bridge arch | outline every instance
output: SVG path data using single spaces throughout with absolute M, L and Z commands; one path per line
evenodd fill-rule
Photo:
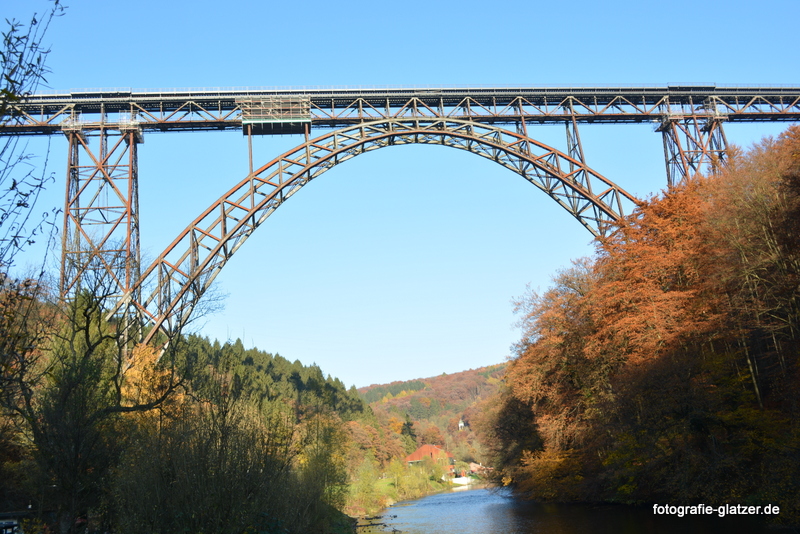
M 119 304 L 132 307 L 154 326 L 145 341 L 149 341 L 159 329 L 177 333 L 186 323 L 196 304 L 225 264 L 246 240 L 282 203 L 310 181 L 337 165 L 361 154 L 384 147 L 409 144 L 434 144 L 465 150 L 489 159 L 520 175 L 551 197 L 595 235 L 603 234 L 610 223 L 622 217 L 637 202 L 634 197 L 578 160 L 526 136 L 493 125 L 442 118 L 379 120 L 343 128 L 304 142 L 256 170 L 224 194 L 189 225 L 143 273 L 133 290 Z

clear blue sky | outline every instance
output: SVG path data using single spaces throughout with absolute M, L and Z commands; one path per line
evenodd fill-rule
M 615 85 L 694 83 L 800 85 L 796 56 L 796 27 L 800 6 L 796 0 L 734 1 L 677 0 L 672 2 L 578 1 L 568 3 L 517 1 L 304 2 L 67 0 L 67 13 L 52 25 L 49 85 L 54 90 L 127 86 L 136 89 L 262 86 Z M 241 338 L 244 343 L 308 364 L 316 362 L 325 372 L 357 386 L 449 373 L 504 361 L 518 336 L 511 300 L 528 286 L 545 288 L 556 270 L 593 251 L 590 234 L 545 195 L 513 173 L 473 155 L 440 147 L 406 146 L 366 154 L 337 167 L 304 188 L 269 219 L 218 276 L 219 291 L 228 294 L 225 311 L 207 318 L 201 333 L 220 340 Z M 147 134 L 139 150 L 142 247 L 146 258 L 154 258 L 195 216 L 247 173 L 247 146 L 240 133 Z M 661 137 L 649 126 L 585 126 L 580 131 L 588 164 L 638 196 L 655 193 L 666 184 Z M 67 152 L 64 138 L 54 137 L 50 165 L 58 178 L 44 202 L 62 204 Z M 764 135 L 775 135 L 787 125 L 728 126 L 728 140 L 746 146 Z M 300 141 L 289 136 L 257 139 L 255 161 L 263 164 Z M 3 0 L 0 15 L 25 19 L 48 5 L 42 0 Z M 535 138 L 564 149 L 563 128 L 545 127 L 530 131 Z

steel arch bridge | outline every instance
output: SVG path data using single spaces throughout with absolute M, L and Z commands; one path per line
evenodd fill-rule
M 663 137 L 668 184 L 675 183 L 724 162 L 727 146 L 722 124 L 727 121 L 797 121 L 800 117 L 800 88 L 672 87 L 582 88 L 371 89 L 146 91 L 112 90 L 33 95 L 13 105 L 10 117 L 0 125 L 0 135 L 47 135 L 61 132 L 69 138 L 69 151 L 61 268 L 61 295 L 67 299 L 78 290 L 82 277 L 89 271 L 102 273 L 116 289 L 113 313 L 143 319 L 152 326 L 145 342 L 162 330 L 170 336 L 180 331 L 217 274 L 245 241 L 288 197 L 329 169 L 360 154 L 394 145 L 433 144 L 464 150 L 494 161 L 525 178 L 562 206 L 594 235 L 603 234 L 610 223 L 630 212 L 637 199 L 585 164 L 577 124 L 655 122 Z M 238 129 L 248 136 L 271 134 L 304 134 L 297 147 L 254 170 L 251 150 L 249 174 L 203 212 L 145 269 L 140 268 L 137 148 L 145 131 L 219 130 Z M 527 134 L 531 124 L 565 124 L 567 147 L 563 152 L 538 142 Z M 326 128 L 326 132 L 312 139 L 311 129 Z

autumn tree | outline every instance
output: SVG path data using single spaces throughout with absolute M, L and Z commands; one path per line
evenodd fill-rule
M 43 235 L 53 236 L 52 216 L 56 210 L 46 211 L 40 220 L 35 213 L 37 199 L 50 177 L 45 164 L 37 165 L 26 140 L 18 136 L 1 136 L 0 141 L 0 505 L 13 509 L 19 506 L 21 482 L 19 466 L 28 459 L 15 412 L 4 408 L 19 399 L 20 373 L 26 373 L 27 362 L 33 359 L 43 337 L 49 328 L 39 301 L 44 279 L 44 257 L 39 271 L 30 276 L 16 277 L 10 272 L 19 253 Z M 7 19 L 0 46 L 0 128 L 15 116 L 13 104 L 38 88 L 47 73 L 46 59 L 49 51 L 44 42 L 51 20 L 63 12 L 63 6 L 57 0 L 44 15 L 34 14 L 27 23 Z
M 800 191 L 798 187 L 798 172 L 800 156 L 800 127 L 791 127 L 777 139 L 766 139 L 752 148 L 745 157 L 735 158 L 719 177 L 709 184 L 708 220 L 708 238 L 720 244 L 714 258 L 716 269 L 709 273 L 708 283 L 725 298 L 724 303 L 732 328 L 726 343 L 740 352 L 746 361 L 753 385 L 761 398 L 763 388 L 776 381 L 785 381 L 793 364 L 786 356 L 796 348 L 800 339 L 800 233 L 797 220 Z
M 43 234 L 49 233 L 51 239 L 55 229 L 50 215 L 55 215 L 55 209 L 46 213 L 38 221 L 35 212 L 38 198 L 50 178 L 46 165 L 37 165 L 33 154 L 28 149 L 27 141 L 16 135 L 0 136 L 0 395 L 6 395 L 5 389 L 19 382 L 15 376 L 20 370 L 20 359 L 38 345 L 41 335 L 41 323 L 32 318 L 29 330 L 27 318 L 37 313 L 39 292 L 46 286 L 44 279 L 44 260 L 40 270 L 31 276 L 15 277 L 10 272 L 17 256 Z M 63 13 L 64 8 L 58 0 L 54 0 L 52 6 L 44 15 L 34 14 L 27 24 L 14 19 L 6 20 L 8 27 L 2 34 L 0 49 L 0 126 L 4 126 L 16 116 L 14 104 L 37 89 L 43 83 L 48 72 L 46 61 L 49 50 L 43 42 L 52 19 Z
M 755 502 L 782 501 L 789 517 L 800 514 L 791 496 L 798 495 L 796 451 L 800 438 L 797 431 L 797 356 L 798 250 L 800 130 L 791 128 L 776 140 L 766 140 L 745 153 L 731 153 L 730 164 L 716 175 L 697 177 L 640 204 L 633 214 L 597 243 L 597 256 L 557 275 L 553 287 L 541 294 L 531 292 L 519 301 L 523 335 L 506 375 L 508 390 L 486 407 L 482 434 L 494 442 L 498 478 L 533 496 L 545 499 L 579 499 L 639 502 L 664 498 L 708 502 L 746 495 Z
M 440 430 L 435 424 L 428 424 L 421 433 L 418 439 L 423 444 L 428 444 L 435 445 L 439 447 L 445 447 L 445 439 Z
M 233 386 L 228 375 L 218 372 L 213 382 L 207 382 L 202 390 L 187 396 L 164 412 L 156 426 L 140 419 L 125 424 L 133 439 L 121 456 L 119 471 L 113 484 L 119 526 L 127 530 L 167 533 L 191 531 L 202 532 L 241 532 L 249 526 L 256 529 L 259 513 L 270 513 L 263 520 L 273 526 L 287 520 L 292 461 L 297 453 L 291 422 L 291 410 L 262 413 L 248 403 L 244 392 Z
M 185 366 L 174 358 L 174 353 L 167 351 L 157 360 L 151 350 L 141 350 L 129 341 L 133 325 L 107 315 L 108 303 L 116 287 L 107 277 L 90 270 L 84 280 L 84 290 L 76 294 L 70 303 L 44 298 L 47 294 L 38 288 L 33 295 L 24 294 L 32 311 L 22 317 L 14 315 L 20 340 L 13 344 L 25 349 L 5 352 L 12 364 L 5 367 L 2 397 L 0 401 L 4 414 L 13 420 L 19 433 L 27 438 L 26 449 L 35 461 L 35 467 L 27 470 L 28 483 L 35 489 L 28 496 L 28 504 L 36 502 L 38 512 L 53 510 L 57 512 L 60 532 L 75 532 L 77 518 L 86 515 L 89 509 L 109 509 L 110 474 L 124 445 L 124 434 L 119 427 L 124 414 L 145 412 L 160 406 L 180 386 L 185 376 Z M 44 329 L 34 330 L 31 325 L 44 324 Z

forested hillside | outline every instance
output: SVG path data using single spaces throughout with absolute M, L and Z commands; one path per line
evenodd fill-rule
M 408 422 L 414 425 L 416 439 L 415 444 L 431 444 L 443 447 L 455 455 L 457 462 L 485 462 L 485 455 L 474 431 L 473 424 L 477 415 L 476 404 L 482 400 L 487 399 L 498 391 L 506 364 L 502 364 L 466 371 L 427 378 L 381 385 L 374 385 L 358 390 L 364 400 L 370 403 L 378 419 L 393 429 L 400 429 Z M 459 430 L 460 420 L 463 424 Z
M 717 174 L 693 179 L 641 204 L 634 214 L 597 242 L 596 257 L 579 260 L 556 276 L 552 287 L 543 293 L 529 292 L 517 302 L 524 334 L 509 365 L 504 390 L 485 405 L 480 427 L 497 469 L 497 480 L 532 498 L 571 501 L 779 504 L 781 522 L 800 520 L 800 380 L 798 364 L 800 349 L 800 128 L 792 127 L 776 140 L 766 140 L 744 153 L 735 150 Z
M 242 532 L 250 528 L 263 532 L 322 532 L 345 520 L 341 512 L 349 496 L 349 480 L 346 458 L 351 442 L 346 423 L 372 414 L 354 390 L 348 392 L 340 381 L 324 376 L 317 366 L 308 367 L 256 349 L 244 350 L 240 341 L 223 344 L 195 336 L 173 340 L 171 351 L 162 355 L 147 345 L 126 349 L 116 325 L 103 321 L 99 302 L 87 293 L 63 316 L 57 310 L 38 319 L 60 330 L 42 339 L 36 353 L 26 354 L 20 365 L 5 368 L 0 431 L 0 506 L 4 511 L 29 510 L 27 531 L 36 531 L 38 525 L 66 532 L 82 530 L 129 532 Z
M 165 351 L 132 342 L 124 321 L 104 315 L 103 287 L 85 291 L 70 305 L 49 301 L 46 289 L 23 281 L 5 280 L 0 293 L 0 327 L 3 353 L 0 410 L 0 509 L 26 519 L 26 531 L 95 532 L 264 532 L 303 533 L 350 529 L 345 512 L 353 516 L 376 512 L 389 503 L 446 489 L 445 466 L 427 461 L 410 468 L 402 459 L 424 442 L 443 440 L 432 423 L 416 424 L 403 413 L 403 420 L 381 410 L 376 415 L 354 388 L 349 389 L 314 365 L 308 366 L 256 349 L 245 349 L 240 341 L 223 344 L 193 335 L 174 337 Z M 414 407 L 425 406 L 426 414 L 470 419 L 469 401 L 499 384 L 491 369 L 435 379 L 445 385 L 412 402 Z M 465 457 L 473 458 L 471 430 L 459 434 Z M 402 389 L 394 400 L 403 403 Z

